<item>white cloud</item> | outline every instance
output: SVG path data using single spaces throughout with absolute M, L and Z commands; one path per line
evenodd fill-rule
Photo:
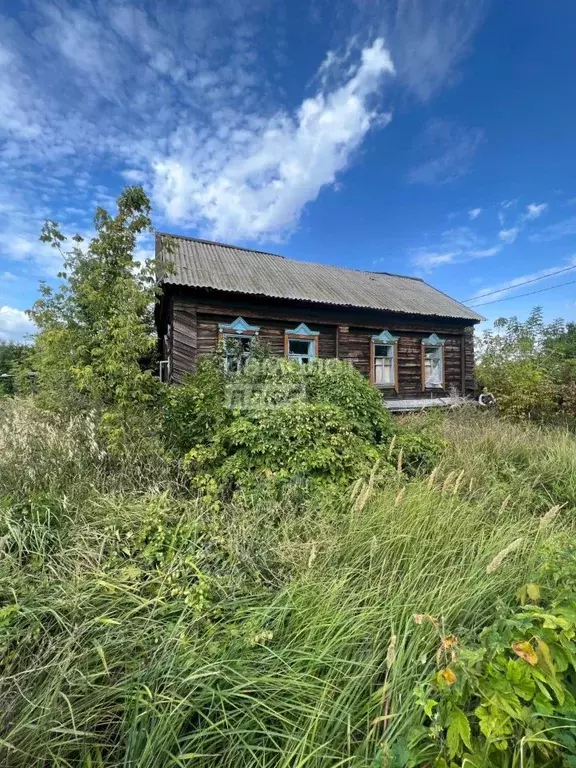
M 413 168 L 409 174 L 409 181 L 413 183 L 440 184 L 452 181 L 466 174 L 471 168 L 474 157 L 484 137 L 483 130 L 476 128 L 466 128 L 453 121 L 435 118 L 428 121 L 420 138 L 420 153 L 432 157 Z
M 412 263 L 425 271 L 429 271 L 436 267 L 452 263 L 452 262 L 458 258 L 459 254 L 458 252 L 439 253 L 422 248 L 423 249 L 417 249 L 412 252 Z
M 308 71 L 296 80 L 298 50 L 288 45 L 286 13 L 292 6 L 270 0 L 201 0 L 165 4 L 99 0 L 82 4 L 69 0 L 56 2 L 27 1 L 26 12 L 0 18 L 0 257 L 25 262 L 32 277 L 53 275 L 61 265 L 57 252 L 37 242 L 40 225 L 47 216 L 63 223 L 64 228 L 88 229 L 95 202 L 108 205 L 115 190 L 99 190 L 102 179 L 111 180 L 110 169 L 119 169 L 111 184 L 143 183 L 154 191 L 158 224 L 174 222 L 223 237 L 254 239 L 282 237 L 296 226 L 305 209 L 325 187 L 340 185 L 343 171 L 353 162 L 369 130 L 385 126 L 391 117 L 379 111 L 386 81 L 396 64 L 398 86 L 425 101 L 455 80 L 456 72 L 483 17 L 486 0 L 376 0 L 370 3 L 320 2 L 313 5 L 317 23 L 333 30 L 333 53 L 328 53 L 311 92 Z M 450 147 L 435 145 L 436 159 L 427 172 L 437 179 L 456 176 L 466 164 L 465 145 L 443 159 Z M 278 67 L 270 65 L 271 29 Z
M 548 207 L 548 203 L 535 204 L 537 203 L 531 203 L 526 206 L 526 211 L 523 217 L 527 220 L 533 220 L 538 218 L 547 211 Z
M 482 213 L 482 208 L 476 208 L 469 210 L 468 213 L 470 220 L 474 220 L 475 219 Z
M 172 137 L 173 151 L 154 159 L 154 197 L 170 221 L 183 225 L 204 224 L 204 229 L 213 237 L 252 239 L 281 237 L 296 225 L 306 204 L 316 199 L 322 187 L 334 184 L 338 175 L 348 164 L 370 128 L 387 124 L 390 115 L 379 115 L 372 103 L 380 88 L 383 76 L 394 72 L 391 59 L 381 39 L 362 51 L 360 64 L 351 71 L 347 81 L 332 91 L 321 92 L 302 102 L 295 115 L 280 112 L 268 119 L 253 120 L 250 126 L 242 130 L 231 128 L 221 139 L 211 136 L 199 140 L 191 129 Z
M 519 227 L 511 227 L 513 228 L 500 230 L 499 237 L 501 241 L 507 244 L 512 244 L 516 239 L 520 231 Z
M 26 335 L 32 333 L 34 329 L 34 325 L 25 312 L 3 304 L 0 308 L 0 341 L 23 341 Z
M 428 272 L 435 268 L 453 263 L 463 263 L 493 256 L 501 251 L 502 245 L 491 245 L 469 227 L 462 227 L 443 231 L 439 243 L 432 247 L 420 247 L 410 251 L 411 261 L 413 265 L 422 270 Z

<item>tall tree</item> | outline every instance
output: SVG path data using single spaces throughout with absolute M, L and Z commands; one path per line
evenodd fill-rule
M 150 202 L 141 187 L 128 187 L 118 196 L 116 216 L 98 207 L 94 221 L 96 235 L 86 246 L 80 236 L 74 236 L 72 246 L 67 250 L 67 239 L 54 221 L 45 222 L 40 239 L 58 249 L 64 260 L 60 286 L 55 290 L 45 284 L 41 284 L 41 295 L 29 313 L 38 328 L 31 364 L 36 372 L 38 392 L 44 406 L 60 410 L 89 408 L 100 412 L 102 426 L 112 430 L 119 429 L 139 407 L 154 401 L 160 386 L 152 374 L 155 343 L 153 312 L 157 287 L 157 264 L 152 258 L 139 263 L 135 257 L 138 235 L 151 230 Z

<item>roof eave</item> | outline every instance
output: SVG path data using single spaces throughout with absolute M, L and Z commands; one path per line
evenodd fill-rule
M 416 311 L 400 310 L 376 306 L 324 301 L 274 295 L 263 293 L 224 289 L 211 286 L 199 285 L 166 279 L 160 280 L 163 285 L 175 288 L 184 288 L 192 290 L 202 290 L 213 291 L 217 293 L 235 294 L 239 296 L 250 296 L 278 301 L 297 302 L 327 307 L 338 307 L 370 311 L 385 312 L 397 315 L 413 315 L 419 317 L 427 317 L 451 320 L 457 320 L 474 324 L 482 322 L 486 319 L 477 313 L 475 318 L 468 317 L 461 315 L 448 315 L 431 312 L 425 313 Z

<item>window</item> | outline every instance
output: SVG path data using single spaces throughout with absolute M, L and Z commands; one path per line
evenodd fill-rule
M 310 360 L 314 358 L 315 344 L 315 340 L 308 341 L 295 338 L 288 338 L 288 359 L 297 361 L 301 364 L 307 364 Z
M 422 340 L 422 366 L 423 388 L 444 388 L 444 362 L 443 347 L 444 341 L 434 334 L 429 337 Z
M 381 388 L 392 388 L 397 389 L 397 348 L 398 338 L 391 335 L 386 329 L 379 334 L 371 338 L 371 380 L 374 385 Z
M 224 358 L 224 367 L 227 372 L 238 372 L 249 361 L 251 353 L 251 347 L 254 339 L 259 333 L 259 327 L 249 325 L 243 318 L 239 317 L 233 323 L 227 324 L 223 323 L 219 324 L 219 335 L 223 346 Z
M 374 384 L 382 386 L 394 386 L 394 349 L 392 345 L 375 345 L 374 352 Z
M 317 348 L 319 332 L 310 330 L 303 322 L 294 329 L 289 329 L 285 330 L 285 354 L 288 359 L 295 361 L 301 364 L 307 364 L 317 356 L 318 349 Z
M 229 334 L 223 334 L 224 348 L 224 367 L 227 372 L 236 372 L 242 369 L 249 360 L 251 351 L 252 337 L 242 336 L 237 336 Z

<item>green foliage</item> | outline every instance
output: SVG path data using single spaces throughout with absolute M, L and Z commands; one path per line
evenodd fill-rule
M 437 765 L 514 766 L 516 757 L 521 763 L 536 766 L 570 766 L 576 759 L 576 739 L 573 734 L 576 724 L 576 606 L 573 589 L 576 582 L 576 559 L 572 548 L 568 552 L 560 551 L 545 563 L 545 572 L 534 577 L 569 579 L 571 590 L 556 589 L 549 591 L 549 599 L 542 599 L 542 590 L 535 580 L 518 591 L 524 604 L 520 610 L 509 609 L 493 624 L 484 630 L 479 645 L 465 644 L 453 635 L 441 635 L 437 658 L 442 668 L 427 689 L 419 688 L 417 697 L 423 707 L 429 727 L 427 737 L 438 749 Z M 561 572 L 555 569 L 561 563 Z
M 282 405 L 292 401 L 304 400 L 312 404 L 324 404 L 333 406 L 344 413 L 354 434 L 375 443 L 385 442 L 393 433 L 393 419 L 383 405 L 381 395 L 353 366 L 337 360 L 316 360 L 305 366 L 290 361 L 269 359 L 258 365 L 248 365 L 241 375 L 240 386 L 249 394 L 246 403 L 249 407 L 264 405 Z
M 315 488 L 319 486 L 326 490 L 332 485 L 345 486 L 353 479 L 367 473 L 379 456 L 376 447 L 355 433 L 348 415 L 342 410 L 330 404 L 297 402 L 282 406 L 260 408 L 245 415 L 239 415 L 226 427 L 219 432 L 210 448 L 192 450 L 188 455 L 188 466 L 195 472 L 210 471 L 224 489 L 240 488 L 253 491 L 275 487 L 280 489 L 288 483 Z
M 134 257 L 138 236 L 151 229 L 150 204 L 141 187 L 127 187 L 119 197 L 115 217 L 100 208 L 96 212 L 94 223 L 96 235 L 84 249 L 81 238 L 75 235 L 73 248 L 66 252 L 62 250 L 66 239 L 53 221 L 45 224 L 41 239 L 61 251 L 63 258 L 62 283 L 56 291 L 44 284 L 41 289 L 42 296 L 29 313 L 39 329 L 30 363 L 37 376 L 40 403 L 45 407 L 65 412 L 96 409 L 101 415 L 100 426 L 107 434 L 111 444 L 121 443 L 127 425 L 135 421 L 140 427 L 147 421 L 143 410 L 157 399 L 160 387 L 152 375 L 152 360 L 155 344 L 153 309 L 156 292 L 156 263 L 149 259 L 140 265 Z
M 443 441 L 426 430 L 415 436 L 409 429 L 399 429 L 384 406 L 379 393 L 351 366 L 339 361 L 316 361 L 305 366 L 289 361 L 267 359 L 251 361 L 239 371 L 225 373 L 217 358 L 202 362 L 197 374 L 188 378 L 184 385 L 169 391 L 165 408 L 165 433 L 177 456 L 186 453 L 186 465 L 193 484 L 202 491 L 206 499 L 240 490 L 275 496 L 290 489 L 300 494 L 320 490 L 338 493 L 344 486 L 361 476 L 367 476 L 376 462 L 388 463 L 412 473 L 432 465 L 443 449 Z M 395 447 L 390 442 L 397 432 Z
M 305 765 L 399 768 L 462 765 L 462 756 L 486 742 L 476 710 L 485 700 L 457 697 L 458 685 L 489 692 L 491 705 L 504 703 L 511 687 L 522 708 L 531 707 L 544 686 L 556 714 L 535 714 L 533 734 L 516 743 L 525 714 L 508 716 L 513 728 L 504 752 L 490 746 L 490 759 L 476 765 L 558 767 L 570 764 L 570 732 L 558 701 L 558 688 L 536 677 L 532 667 L 511 646 L 525 641 L 538 653 L 537 636 L 547 642 L 559 682 L 568 679 L 556 654 L 573 626 L 559 609 L 573 600 L 576 581 L 571 547 L 576 527 L 569 498 L 576 457 L 573 438 L 563 431 L 509 423 L 459 414 L 401 422 L 403 433 L 458 440 L 459 445 L 444 451 L 436 470 L 425 479 L 397 471 L 399 453 L 390 440 L 376 446 L 382 464 L 350 493 L 317 493 L 303 506 L 288 493 L 248 499 L 239 494 L 216 508 L 180 482 L 175 461 L 163 459 L 152 472 L 141 445 L 135 445 L 128 465 L 103 457 L 98 436 L 86 440 L 83 421 L 67 429 L 64 416 L 39 409 L 31 400 L 9 398 L 0 407 L 10 417 L 0 435 L 0 657 L 3 710 L 0 764 L 9 768 L 54 765 L 166 768 L 194 763 L 202 767 L 266 768 Z M 244 419 L 257 426 L 253 409 L 230 410 L 232 420 L 215 434 Z M 327 411 L 337 406 L 298 400 L 291 405 Z M 436 677 L 449 666 L 457 679 L 451 686 Z M 519 537 L 523 544 L 503 560 L 500 552 Z M 536 739 L 552 740 L 565 746 L 537 744 Z M 197 435 L 213 434 L 201 423 Z M 486 570 L 497 558 L 501 566 Z
M 515 318 L 501 318 L 494 323 L 494 329 L 486 331 L 478 341 L 478 357 L 477 374 L 480 385 L 495 394 L 501 413 L 517 418 L 548 419 L 559 413 L 571 415 L 575 412 L 576 400 L 576 329 L 573 323 L 565 325 L 559 320 L 549 324 L 544 324 L 541 309 L 535 308 L 524 323 Z
M 230 421 L 231 413 L 226 406 L 226 380 L 220 360 L 216 358 L 207 358 L 200 360 L 197 373 L 188 376 L 182 385 L 171 387 L 167 392 L 163 412 L 163 428 L 165 441 L 175 455 L 180 458 L 195 446 L 208 444 L 214 439 L 218 430 Z
M 24 344 L 13 342 L 6 342 L 0 341 L 0 377 L 4 375 L 10 378 L 0 378 L 0 395 L 13 395 L 15 390 L 14 379 L 20 366 L 24 365 L 27 357 L 30 351 L 30 347 Z

